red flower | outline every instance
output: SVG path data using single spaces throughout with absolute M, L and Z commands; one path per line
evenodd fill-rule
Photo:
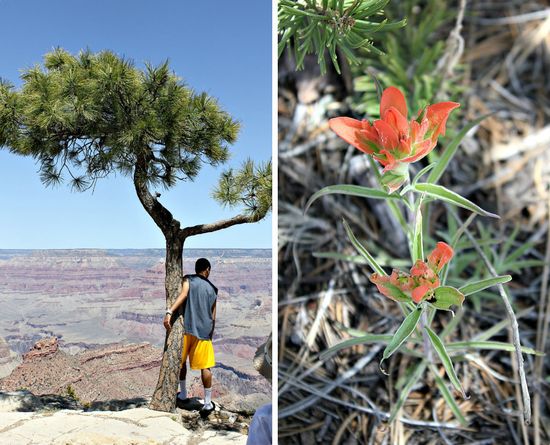
M 383 173 L 393 170 L 398 170 L 398 178 L 395 174 L 386 183 L 392 191 L 397 189 L 406 179 L 406 164 L 418 161 L 432 151 L 436 145 L 438 137 L 445 134 L 446 122 L 451 111 L 461 105 L 455 102 L 443 102 L 430 105 L 420 112 L 417 119 L 407 120 L 408 111 L 405 99 L 401 91 L 394 87 L 389 87 L 383 92 L 380 104 L 380 119 L 371 123 L 365 120 L 361 121 L 346 117 L 330 118 L 329 123 L 330 128 L 343 139 L 360 150 L 371 155 L 384 166 Z
M 443 242 L 438 242 L 435 249 L 427 258 L 429 266 L 434 269 L 438 272 L 442 269 L 444 265 L 450 261 L 454 254 L 453 250 L 450 246 Z
M 429 298 L 433 290 L 439 287 L 440 283 L 438 273 L 441 269 L 453 256 L 453 251 L 451 247 L 443 242 L 438 242 L 434 251 L 429 254 L 427 263 L 422 260 L 417 260 L 408 274 L 394 269 L 390 276 L 385 276 L 375 273 L 371 275 L 370 279 L 377 287 L 380 293 L 395 301 L 407 301 L 411 300 L 417 304 L 424 300 Z

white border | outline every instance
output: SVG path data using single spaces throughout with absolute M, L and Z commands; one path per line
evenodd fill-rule
M 273 434 L 272 439 L 273 444 L 278 444 L 278 331 L 278 231 L 278 137 L 277 114 L 278 110 L 277 103 L 278 74 L 277 63 L 277 0 L 272 0 L 272 113 L 272 226 L 272 333 L 272 430 Z

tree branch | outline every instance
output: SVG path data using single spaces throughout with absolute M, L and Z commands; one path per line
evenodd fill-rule
M 135 166 L 134 177 L 133 177 L 136 193 L 142 205 L 166 237 L 168 237 L 175 234 L 180 235 L 180 222 L 173 217 L 172 213 L 161 204 L 150 192 L 147 187 L 147 164 L 145 158 L 138 158 Z
M 234 225 L 246 223 L 253 223 L 258 221 L 262 219 L 260 216 L 252 214 L 250 215 L 240 214 L 236 216 L 228 219 L 227 219 L 208 224 L 203 224 L 187 227 L 181 230 L 182 234 L 185 238 L 191 236 L 206 233 L 217 231 L 223 229 L 230 227 Z

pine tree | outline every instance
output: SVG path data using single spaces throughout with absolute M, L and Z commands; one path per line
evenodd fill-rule
M 45 55 L 44 63 L 23 71 L 23 86 L 18 90 L 5 81 L 0 81 L 0 146 L 18 154 L 32 157 L 38 161 L 41 179 L 46 186 L 68 181 L 74 190 L 83 191 L 93 188 L 98 180 L 118 172 L 132 179 L 136 193 L 144 209 L 163 233 L 166 243 L 166 303 L 168 308 L 179 295 L 183 278 L 182 259 L 184 244 L 188 237 L 219 230 L 238 224 L 258 222 L 271 210 L 271 163 L 256 165 L 249 159 L 240 170 L 223 172 L 212 197 L 222 205 L 239 208 L 240 213 L 229 219 L 187 227 L 183 226 L 150 190 L 154 187 L 172 188 L 180 181 L 195 179 L 203 164 L 218 166 L 228 161 L 230 145 L 236 141 L 240 125 L 207 94 L 197 94 L 172 73 L 167 62 L 156 67 L 147 64 L 144 70 L 137 69 L 132 62 L 109 51 L 94 53 L 85 50 L 74 56 L 62 49 L 57 49 Z M 183 329 L 181 312 L 173 316 L 173 328 L 166 337 L 159 379 L 150 408 L 172 412 L 175 407 Z

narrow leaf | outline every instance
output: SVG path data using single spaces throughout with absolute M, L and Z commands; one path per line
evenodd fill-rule
M 449 310 L 451 306 L 462 306 L 464 299 L 464 295 L 460 291 L 455 288 L 448 286 L 442 286 L 435 289 L 434 294 L 434 301 L 430 300 L 429 302 L 438 309 Z
M 455 371 L 453 365 L 452 361 L 445 348 L 441 340 L 430 328 L 426 326 L 425 329 L 434 348 L 438 354 L 449 378 L 454 387 L 461 393 L 463 398 L 466 399 L 466 394 L 462 388 Z
M 337 344 L 324 351 L 319 355 L 319 359 L 324 360 L 330 356 L 334 353 L 343 349 L 362 344 L 373 343 L 387 343 L 391 340 L 392 336 L 389 334 L 365 334 L 361 336 L 349 339 L 348 339 Z
M 340 194 L 377 199 L 400 199 L 399 195 L 393 195 L 381 190 L 361 186 L 340 184 L 340 185 L 327 186 L 313 194 L 306 203 L 304 213 L 306 213 L 313 202 L 323 196 L 331 194 Z
M 427 194 L 427 195 L 469 210 L 480 215 L 495 218 L 500 218 L 499 216 L 484 210 L 472 202 L 452 191 L 442 186 L 427 183 L 414 184 L 413 189 L 418 192 Z
M 434 162 L 432 163 L 431 163 L 427 166 L 421 169 L 414 177 L 412 181 L 412 185 L 413 184 L 417 183 L 420 178 L 429 171 L 433 169 L 433 168 L 438 164 Z
M 455 154 L 462 140 L 469 131 L 487 117 L 491 115 L 492 113 L 482 116 L 466 125 L 454 138 L 443 152 L 437 164 L 428 177 L 427 182 L 433 184 L 437 183 Z
M 397 414 L 404 403 L 408 397 L 411 391 L 414 386 L 420 379 L 425 369 L 426 369 L 427 364 L 423 359 L 411 373 L 408 377 L 406 382 L 403 388 L 399 392 L 399 397 L 396 403 L 392 408 L 388 422 L 391 423 L 396 418 Z
M 466 284 L 459 289 L 465 296 L 467 296 L 483 290 L 493 286 L 499 284 L 505 283 L 511 281 L 512 277 L 509 275 L 503 275 L 482 280 Z
M 449 343 L 446 347 L 450 350 L 475 349 L 495 350 L 499 350 L 513 352 L 516 350 L 514 344 L 495 341 L 463 341 L 461 342 L 457 342 Z M 546 355 L 542 352 L 538 351 L 528 347 L 522 346 L 521 349 L 523 353 L 534 355 L 542 356 Z
M 422 309 L 423 308 L 419 307 L 410 313 L 404 320 L 398 329 L 393 336 L 390 342 L 385 349 L 383 353 L 382 361 L 388 359 L 407 339 L 412 333 L 416 327 L 422 313 Z
M 374 271 L 380 275 L 387 275 L 385 271 L 378 264 L 375 260 L 361 243 L 356 238 L 347 222 L 343 219 L 343 224 L 348 237 L 353 245 L 357 250 L 367 261 L 370 266 Z

